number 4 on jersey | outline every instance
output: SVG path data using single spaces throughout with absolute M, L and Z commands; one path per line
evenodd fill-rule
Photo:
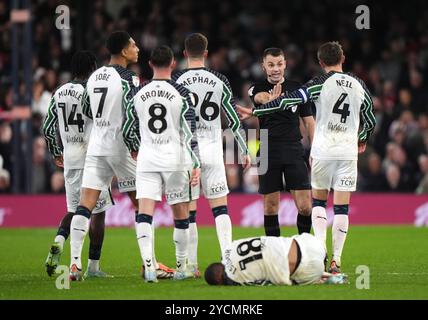
M 350 104 L 344 103 L 344 101 L 348 95 L 347 93 L 342 93 L 341 95 L 335 104 L 333 108 L 333 113 L 340 114 L 341 116 L 341 120 L 340 118 L 341 123 L 346 123 L 347 118 L 350 114 L 349 109 Z M 343 109 L 340 108 L 342 104 L 343 103 Z

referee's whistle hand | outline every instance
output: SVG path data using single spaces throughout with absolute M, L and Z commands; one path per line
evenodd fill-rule
M 250 118 L 251 116 L 252 118 L 252 108 L 245 107 L 238 105 L 236 105 L 238 113 L 239 116 L 241 120 L 245 120 Z

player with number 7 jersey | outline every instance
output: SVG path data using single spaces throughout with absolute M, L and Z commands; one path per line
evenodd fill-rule
M 53 94 L 48 109 L 48 113 L 43 125 L 43 131 L 49 150 L 53 157 L 56 165 L 64 168 L 64 174 L 67 209 L 67 213 L 62 219 L 57 234 L 48 254 L 45 264 L 48 275 L 52 276 L 58 266 L 65 242 L 70 234 L 70 227 L 72 218 L 76 212 L 79 201 L 83 172 L 89 137 L 92 126 L 92 121 L 82 114 L 82 100 L 87 78 L 97 67 L 95 54 L 88 51 L 78 51 L 73 56 L 71 62 L 71 71 L 73 80 L 60 86 Z M 91 221 L 88 272 L 87 277 L 105 277 L 108 275 L 100 270 L 99 265 L 104 234 L 105 210 L 112 206 L 112 201 L 108 185 L 101 193 L 93 211 L 95 215 Z
M 81 255 L 84 239 L 88 230 L 90 218 L 100 191 L 109 186 L 116 175 L 120 192 L 127 192 L 131 200 L 136 208 L 135 189 L 135 172 L 136 164 L 129 154 L 123 141 L 121 128 L 123 120 L 124 108 L 133 90 L 139 85 L 138 79 L 133 72 L 127 69 L 128 64 L 137 62 L 139 50 L 134 41 L 126 31 L 114 31 L 107 40 L 106 46 L 111 55 L 110 64 L 95 70 L 89 78 L 83 97 L 83 113 L 93 120 L 93 127 L 90 135 L 88 149 L 86 157 L 82 181 L 82 187 L 79 204 L 71 223 L 71 245 L 70 280 L 82 280 L 81 271 L 82 267 Z

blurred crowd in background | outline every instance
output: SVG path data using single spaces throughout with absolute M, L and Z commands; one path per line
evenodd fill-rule
M 353 73 L 365 81 L 373 96 L 377 126 L 365 154 L 360 157 L 358 190 L 372 192 L 401 192 L 428 193 L 428 2 L 412 0 L 412 7 L 402 2 L 390 6 L 387 1 L 366 2 L 370 10 L 370 30 L 357 30 L 355 9 L 362 1 L 311 1 L 310 5 L 301 1 L 224 0 L 212 1 L 179 0 L 125 1 L 40 1 L 33 1 L 32 13 L 34 54 L 33 59 L 33 98 L 32 102 L 33 162 L 32 193 L 56 193 L 64 191 L 64 181 L 61 171 L 53 165 L 40 129 L 51 95 L 57 86 L 70 80 L 69 63 L 73 52 L 81 48 L 95 51 L 101 65 L 107 63 L 109 58 L 104 45 L 105 37 L 114 30 L 121 29 L 129 31 L 141 50 L 139 63 L 130 67 L 144 80 L 152 76 L 147 61 L 151 50 L 162 43 L 174 48 L 179 69 L 186 67 L 182 55 L 184 37 L 193 32 L 201 32 L 209 38 L 209 67 L 226 75 L 230 81 L 237 101 L 243 105 L 251 105 L 247 91 L 252 82 L 264 79 L 260 64 L 262 52 L 267 47 L 279 47 L 285 49 L 287 62 L 286 78 L 303 83 L 321 72 L 316 57 L 317 46 L 326 41 L 337 40 L 342 44 L 346 57 L 344 69 Z M 0 112 L 12 108 L 12 93 L 10 81 L 10 56 L 9 9 L 5 1 L 0 1 Z M 10 192 L 11 168 L 13 164 L 12 147 L 14 139 L 9 121 L 0 120 L 0 193 Z M 239 165 L 226 165 L 230 190 L 237 192 L 257 192 L 258 176 L 244 175 Z M 55 8 L 60 4 L 69 5 L 71 12 L 71 30 L 58 30 L 55 26 Z M 247 129 L 257 128 L 257 119 L 250 119 L 244 124 Z M 304 138 L 304 146 L 309 149 L 308 141 Z

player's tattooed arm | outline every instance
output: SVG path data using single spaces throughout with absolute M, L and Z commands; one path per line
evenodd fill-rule
M 60 143 L 58 143 L 57 136 L 58 120 L 57 109 L 55 99 L 53 95 L 48 108 L 48 112 L 43 124 L 42 130 L 49 150 L 54 158 L 62 158 L 62 149 Z

